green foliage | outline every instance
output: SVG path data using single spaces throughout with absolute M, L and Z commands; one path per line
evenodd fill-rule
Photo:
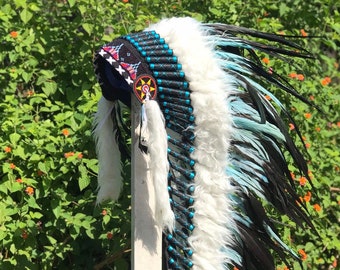
M 292 0 L 280 3 L 276 1 L 202 0 L 187 1 L 141 0 L 129 1 L 107 0 L 60 0 L 56 1 L 38 0 L 0 0 L 0 35 L 1 39 L 0 64 L 0 114 L 1 118 L 0 163 L 0 265 L 1 269 L 99 269 L 107 268 L 127 269 L 130 246 L 130 217 L 129 162 L 125 161 L 126 183 L 120 203 L 107 203 L 100 206 L 95 206 L 97 164 L 91 132 L 92 117 L 101 93 L 94 77 L 92 58 L 95 51 L 101 45 L 122 34 L 143 29 L 160 18 L 172 16 L 191 16 L 203 21 L 216 21 L 244 26 L 270 32 L 283 32 L 288 35 L 300 35 L 319 36 L 313 39 L 301 38 L 297 41 L 305 46 L 318 58 L 307 62 L 287 63 L 283 64 L 269 58 L 268 66 L 281 74 L 307 98 L 318 104 L 323 114 L 293 99 L 283 96 L 285 103 L 292 113 L 306 139 L 301 145 L 307 144 L 314 191 L 309 183 L 299 186 L 301 198 L 310 198 L 306 205 L 313 218 L 320 237 L 311 232 L 290 227 L 288 219 L 281 216 L 282 230 L 285 240 L 308 255 L 303 262 L 307 269 L 334 269 L 339 256 L 339 252 L 340 155 L 339 146 L 340 122 L 339 55 L 337 49 L 340 43 L 340 24 L 339 5 L 337 1 L 316 0 L 312 1 Z M 305 75 L 302 82 L 302 77 L 288 78 L 294 73 Z M 291 167 L 299 185 L 300 175 Z

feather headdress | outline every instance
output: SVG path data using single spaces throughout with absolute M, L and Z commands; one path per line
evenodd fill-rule
M 293 43 L 279 36 L 222 24 L 203 24 L 189 18 L 174 18 L 161 21 L 142 32 L 127 35 L 114 40 L 100 48 L 95 58 L 95 71 L 103 93 L 95 120 L 98 156 L 100 165 L 98 202 L 110 198 L 116 200 L 122 186 L 120 172 L 120 155 L 115 134 L 117 129 L 111 116 L 116 113 L 119 101 L 130 107 L 130 95 L 134 94 L 141 103 L 142 126 L 140 137 L 141 147 L 150 157 L 149 167 L 155 186 L 157 207 L 156 219 L 164 228 L 164 253 L 167 269 L 228 269 L 233 266 L 239 269 L 275 269 L 275 263 L 270 250 L 274 250 L 284 261 L 288 253 L 297 259 L 297 255 L 280 239 L 272 222 L 264 208 L 262 202 L 270 204 L 300 225 L 304 222 L 312 226 L 304 209 L 299 203 L 283 152 L 290 153 L 298 169 L 307 176 L 307 165 L 302 155 L 287 132 L 281 113 L 291 117 L 282 104 L 261 82 L 270 83 L 300 99 L 304 102 L 308 102 L 276 74 L 267 72 L 258 61 L 257 50 L 282 59 L 288 56 L 309 57 L 307 52 Z M 238 34 L 251 36 L 282 45 L 274 46 L 241 38 Z M 243 56 L 242 51 L 248 51 L 249 58 Z M 273 103 L 266 100 L 265 95 L 270 97 Z

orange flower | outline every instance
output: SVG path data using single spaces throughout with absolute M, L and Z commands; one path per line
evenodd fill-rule
M 320 127 L 316 127 L 315 129 L 318 133 L 319 131 L 320 133 L 321 129 Z
M 75 153 L 73 152 L 66 152 L 68 153 L 64 153 L 64 157 L 67 158 L 74 156 Z
M 23 180 L 20 178 L 19 178 L 15 180 L 17 181 L 15 182 L 19 183 L 23 183 Z
M 303 28 L 302 30 L 301 28 L 300 32 L 303 37 L 309 36 L 308 35 Z
M 34 94 L 34 90 L 28 90 L 26 93 L 27 96 L 33 96 Z
M 302 74 L 297 74 L 297 77 L 296 77 L 299 81 L 303 81 L 304 79 L 304 75 Z
M 112 232 L 108 232 L 107 235 L 107 239 L 112 239 L 113 237 L 113 233 Z
M 340 127 L 340 121 L 338 121 L 336 125 L 338 126 L 336 127 Z
M 306 119 L 310 119 L 312 115 L 311 113 L 305 113 L 304 115 Z
M 306 195 L 304 197 L 304 201 L 306 202 L 310 202 L 311 197 L 312 195 L 310 191 L 307 191 Z
M 69 132 L 68 129 L 64 129 L 63 128 L 62 133 L 65 137 L 69 136 Z
M 306 177 L 302 176 L 299 178 L 299 182 L 301 186 L 304 186 L 307 182 L 307 181 Z
M 289 74 L 289 77 L 292 78 L 296 78 L 297 77 L 297 73 L 293 72 Z
M 294 130 L 295 128 L 294 124 L 290 123 L 289 124 L 289 130 Z
M 271 100 L 271 97 L 269 95 L 265 95 L 265 99 L 269 101 Z
M 27 188 L 26 186 L 25 192 L 29 195 L 33 195 L 34 193 L 34 188 L 30 186 L 28 186 Z
M 16 31 L 12 31 L 11 30 L 10 35 L 12 38 L 17 38 L 18 34 L 18 32 Z
M 128 3 L 130 1 L 128 0 L 122 0 L 123 3 Z
M 16 167 L 16 165 L 12 163 L 11 162 L 9 166 L 11 170 L 12 169 L 15 169 Z
M 107 210 L 105 209 L 103 209 L 101 213 L 103 216 L 107 215 Z
M 270 58 L 264 57 L 262 60 L 263 63 L 268 64 L 269 64 L 270 60 L 268 59 Z
M 27 239 L 28 235 L 27 231 L 25 230 L 24 229 L 21 235 L 21 236 L 23 239 Z
M 290 269 L 286 266 L 284 266 L 283 270 L 288 270 Z
M 311 147 L 311 144 L 307 142 L 306 144 L 305 142 L 305 146 L 307 149 Z
M 315 99 L 316 98 L 312 95 L 309 96 L 309 97 L 311 101 L 314 101 Z
M 6 146 L 4 149 L 4 150 L 6 153 L 10 153 L 12 149 L 11 148 L 11 147 Z
M 331 81 L 331 78 L 330 77 L 326 77 L 321 80 L 321 84 L 324 86 L 328 85 Z
M 318 212 L 321 211 L 321 206 L 318 204 L 314 204 L 313 207 L 315 210 L 316 211 Z
M 234 265 L 233 270 L 240 270 L 235 266 Z
M 332 264 L 332 265 L 335 269 L 337 266 L 337 259 L 335 258 Z
M 295 179 L 295 174 L 292 172 L 290 172 L 291 177 L 294 181 Z
M 307 259 L 307 255 L 303 249 L 299 249 L 301 250 L 298 250 L 298 252 L 300 255 L 301 256 L 301 260 L 306 260 Z
M 81 153 L 80 152 L 77 156 L 78 159 L 82 159 L 83 158 L 83 154 Z

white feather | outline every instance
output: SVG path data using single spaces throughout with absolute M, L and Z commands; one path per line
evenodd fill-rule
M 195 150 L 191 157 L 197 162 L 194 168 L 196 172 L 195 181 L 194 206 L 195 216 L 193 220 L 195 228 L 188 240 L 194 251 L 193 258 L 194 270 L 205 270 L 209 269 L 220 270 L 225 269 L 225 265 L 229 262 L 226 255 L 223 251 L 224 246 L 232 243 L 233 239 L 232 234 L 235 227 L 231 215 L 232 207 L 228 197 L 228 193 L 233 193 L 233 189 L 226 174 L 226 168 L 228 164 L 228 152 L 230 136 L 232 132 L 230 114 L 227 108 L 226 98 L 233 88 L 230 82 L 226 80 L 225 74 L 214 56 L 211 41 L 206 37 L 204 29 L 200 23 L 190 18 L 175 18 L 164 20 L 149 29 L 154 30 L 163 37 L 178 58 L 192 91 L 191 99 L 195 117 Z
M 168 228 L 171 232 L 174 227 L 175 219 L 173 211 L 171 210 L 168 189 L 168 182 L 167 178 L 169 169 L 169 164 L 167 158 L 168 153 L 167 134 L 166 132 L 164 118 L 158 104 L 155 100 L 147 100 L 144 105 L 145 109 L 147 130 L 148 132 L 148 141 L 147 146 L 150 159 L 149 165 L 150 173 L 152 178 L 155 191 L 156 200 L 155 203 L 155 220 L 164 228 Z
M 98 104 L 98 109 L 94 119 L 94 129 L 93 133 L 96 143 L 96 149 L 99 163 L 98 182 L 98 186 L 99 190 L 97 196 L 97 203 L 100 203 L 108 199 L 117 200 L 120 194 L 123 184 L 121 173 L 122 168 L 121 163 L 121 156 L 116 139 L 116 130 L 114 130 L 111 114 L 114 107 L 114 102 L 109 101 L 102 97 Z

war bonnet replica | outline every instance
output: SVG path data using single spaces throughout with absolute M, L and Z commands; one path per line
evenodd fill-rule
M 305 50 L 281 36 L 223 24 L 204 24 L 189 18 L 174 18 L 163 20 L 143 31 L 122 36 L 105 45 L 98 50 L 94 61 L 95 71 L 103 93 L 95 119 L 95 134 L 100 169 L 98 178 L 99 184 L 98 202 L 108 199 L 117 200 L 122 187 L 120 156 L 119 126 L 116 121 L 120 102 L 130 107 L 131 95 L 135 95 L 140 102 L 141 125 L 139 142 L 140 148 L 150 158 L 148 167 L 154 184 L 156 197 L 156 220 L 163 227 L 164 243 L 163 255 L 166 269 L 201 269 L 208 270 L 231 269 L 275 269 L 275 261 L 270 250 L 275 251 L 285 262 L 287 255 L 299 259 L 298 255 L 281 240 L 271 220 L 263 207 L 263 202 L 268 203 L 300 225 L 304 223 L 312 226 L 302 206 L 297 203 L 298 199 L 284 154 L 289 153 L 298 169 L 308 178 L 308 172 L 306 162 L 287 131 L 287 125 L 282 118 L 283 114 L 292 121 L 291 117 L 280 101 L 264 85 L 271 84 L 305 102 L 309 103 L 274 72 L 266 70 L 259 60 L 257 52 L 263 52 L 273 57 L 284 60 L 293 57 L 311 57 Z M 262 39 L 263 43 L 245 37 Z

